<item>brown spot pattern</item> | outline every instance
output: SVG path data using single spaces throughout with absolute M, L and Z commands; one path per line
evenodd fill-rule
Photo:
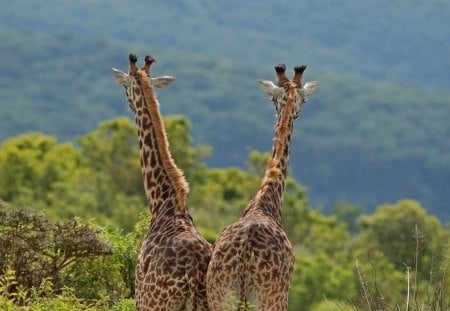
M 302 99 L 297 91 L 297 85 L 285 76 L 285 66 L 281 64 L 275 67 L 278 79 L 278 84 L 284 86 L 284 93 L 281 102 L 276 104 L 278 118 L 275 126 L 276 132 L 270 158 L 259 190 L 254 199 L 247 205 L 240 219 L 223 230 L 214 247 L 208 270 L 206 283 L 207 287 L 209 307 L 211 311 L 240 310 L 240 303 L 247 303 L 251 306 L 251 310 L 267 310 L 286 311 L 288 306 L 288 296 L 294 261 L 294 256 L 291 245 L 281 225 L 281 209 L 288 167 L 293 124 L 301 104 Z M 296 80 L 300 82 L 301 76 L 296 68 Z
M 136 125 L 139 139 L 140 159 L 144 187 L 152 216 L 150 227 L 147 235 L 143 242 L 136 267 L 136 304 L 137 310 L 165 311 L 170 310 L 178 311 L 187 309 L 191 310 L 204 311 L 208 310 L 205 285 L 207 268 L 211 253 L 211 245 L 199 235 L 185 205 L 185 196 L 188 191 L 188 186 L 181 171 L 177 168 L 169 152 L 167 139 L 156 99 L 147 73 L 135 66 L 136 56 L 130 57 L 130 76 L 133 77 L 131 89 L 133 93 L 128 98 L 133 104 L 136 120 Z

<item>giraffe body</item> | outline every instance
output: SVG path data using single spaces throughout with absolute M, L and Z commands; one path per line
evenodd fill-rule
M 125 87 L 130 108 L 135 114 L 138 133 L 142 176 L 147 199 L 152 218 L 148 232 L 143 242 L 136 267 L 136 302 L 137 310 L 168 311 L 194 310 L 203 311 L 208 310 L 205 282 L 207 268 L 211 252 L 211 245 L 199 235 L 185 204 L 185 199 L 188 189 L 183 173 L 178 169 L 171 156 L 165 131 L 159 109 L 159 105 L 154 92 L 154 87 L 162 88 L 166 86 L 176 78 L 168 76 L 156 78 L 150 78 L 150 67 L 154 60 L 151 56 L 146 56 L 146 63 L 140 70 L 136 66 L 137 57 L 130 53 L 130 66 L 128 74 L 116 69 L 112 69 L 117 82 Z
M 271 155 L 259 190 L 256 195 L 246 207 L 240 219 L 223 230 L 214 247 L 207 275 L 207 287 L 209 308 L 213 311 L 242 310 L 275 311 L 282 311 L 287 310 L 290 281 L 294 263 L 294 256 L 290 242 L 282 228 L 281 215 L 281 207 L 288 167 L 291 138 L 294 121 L 298 116 L 300 110 L 306 99 L 315 89 L 317 82 L 309 82 L 301 89 L 301 77 L 306 66 L 295 67 L 295 76 L 291 82 L 285 75 L 285 65 L 279 65 L 275 67 L 278 77 L 278 86 L 272 82 L 260 80 L 260 85 L 264 92 L 273 99 L 277 112 L 276 132 Z
M 208 269 L 208 299 L 211 310 L 238 310 L 248 308 L 252 310 L 287 310 L 287 298 L 294 261 L 294 257 L 290 243 L 282 228 L 269 217 L 261 213 L 254 213 L 241 219 L 224 230 L 214 248 L 213 258 Z
M 173 215 L 170 223 L 162 221 L 152 221 L 150 228 L 141 248 L 136 270 L 136 304 L 138 310 L 208 310 L 206 299 L 205 276 L 209 259 L 210 245 L 195 231 L 192 219 L 187 215 Z

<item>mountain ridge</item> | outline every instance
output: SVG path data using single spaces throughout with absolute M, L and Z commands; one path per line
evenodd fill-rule
M 154 2 L 161 16 L 153 12 L 122 24 L 118 22 L 126 13 L 117 14 L 126 6 L 116 1 L 111 12 L 101 11 L 104 0 L 65 3 L 68 13 L 55 18 L 65 5 L 51 1 L 28 6 L 22 1 L 6 3 L 0 13 L 1 91 L 0 140 L 28 131 L 41 131 L 66 141 L 92 130 L 100 121 L 124 114 L 130 116 L 122 88 L 113 82 L 111 67 L 127 70 L 127 54 L 132 51 L 142 57 L 151 52 L 158 60 L 153 73 L 157 75 L 170 74 L 177 76 L 176 82 L 167 90 L 158 91 L 163 114 L 185 114 L 191 121 L 191 133 L 197 143 L 212 145 L 215 150 L 208 164 L 219 167 L 232 166 L 245 167 L 249 149 L 269 152 L 273 132 L 274 109 L 257 85 L 257 79 L 274 79 L 273 65 L 283 60 L 290 68 L 300 62 L 308 63 L 305 80 L 319 80 L 319 89 L 305 106 L 300 120 L 296 122 L 291 162 L 293 175 L 309 189 L 312 206 L 322 205 L 326 211 L 339 201 L 349 201 L 371 209 L 379 204 L 409 197 L 419 200 L 432 212 L 444 218 L 450 218 L 447 208 L 450 199 L 445 188 L 450 179 L 449 125 L 450 92 L 446 88 L 448 62 L 442 60 L 450 41 L 443 41 L 441 49 L 434 48 L 438 39 L 447 39 L 448 32 L 429 35 L 430 59 L 420 64 L 428 47 L 405 56 L 407 50 L 418 46 L 432 25 L 437 25 L 443 13 L 432 11 L 437 5 L 431 4 L 422 16 L 437 14 L 437 18 L 422 25 L 423 31 L 417 34 L 418 41 L 409 42 L 409 48 L 391 43 L 393 48 L 401 48 L 403 60 L 398 62 L 397 54 L 388 47 L 368 53 L 366 62 L 362 57 L 364 41 L 373 45 L 380 33 L 389 27 L 383 24 L 374 34 L 374 38 L 362 39 L 351 33 L 338 33 L 341 37 L 327 42 L 333 35 L 325 36 L 325 30 L 330 29 L 333 21 L 352 30 L 352 24 L 345 16 L 358 16 L 354 25 L 364 26 L 364 18 L 354 12 L 362 7 L 335 9 L 348 11 L 343 16 L 331 15 L 332 8 L 326 8 L 323 16 L 316 15 L 321 7 L 319 3 L 304 2 L 286 15 L 286 24 L 277 24 L 269 4 L 246 4 L 238 15 L 234 16 L 236 2 L 230 2 L 230 10 L 222 16 L 223 2 L 214 7 L 203 1 L 184 3 L 186 12 L 174 2 Z M 308 6 L 311 13 L 300 25 L 327 24 L 325 28 L 299 34 L 290 19 Z M 125 13 L 143 10 L 146 3 L 139 1 Z M 389 10 L 387 21 L 392 21 L 400 4 L 396 3 Z M 150 31 L 140 33 L 136 30 L 146 18 Z M 389 42 L 401 34 L 401 30 L 395 29 L 396 36 L 385 38 L 378 42 Z M 408 26 L 424 17 L 410 17 L 398 20 L 409 19 Z M 415 29 L 407 29 L 404 38 L 410 38 Z M 264 8 L 259 20 L 251 17 Z M 305 50 L 300 42 L 306 42 L 313 47 Z M 287 2 L 282 0 L 280 9 L 287 8 Z M 172 16 L 169 21 L 161 22 L 166 15 Z M 413 12 L 427 7 L 424 3 Z M 211 33 L 203 28 L 209 23 Z M 437 76 L 428 79 L 434 70 Z M 357 34 L 366 35 L 363 28 Z M 416 62 L 411 59 L 420 54 Z M 353 37 L 357 44 L 351 45 Z

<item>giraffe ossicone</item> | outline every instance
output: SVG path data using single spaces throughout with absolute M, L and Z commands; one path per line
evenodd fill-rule
M 167 75 L 165 76 L 155 77 L 150 79 L 153 86 L 161 89 L 166 87 L 176 79 L 176 77 Z M 123 85 L 127 87 L 129 87 L 131 82 L 131 76 L 126 73 L 118 69 L 114 68 L 112 68 L 117 83 Z

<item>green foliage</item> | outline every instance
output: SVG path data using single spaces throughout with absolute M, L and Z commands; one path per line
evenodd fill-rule
M 114 310 L 134 310 L 134 300 L 127 298 L 133 295 L 134 285 L 134 269 L 137 256 L 137 250 L 132 235 L 119 232 L 104 232 L 101 238 L 109 241 L 110 245 L 98 238 L 99 230 L 91 229 L 96 224 L 82 225 L 75 221 L 69 221 L 65 223 L 54 223 L 46 219 L 44 215 L 21 209 L 7 210 L 1 207 L 0 212 L 2 221 L 0 225 L 0 246 L 5 252 L 0 255 L 0 307 L 4 310 L 18 310 L 18 305 L 24 305 L 26 310 L 109 310 L 112 304 Z
M 10 310 L 15 307 L 15 303 L 21 304 L 26 303 L 27 299 L 27 292 L 23 285 L 19 284 L 16 278 L 15 271 L 9 268 L 0 275 L 0 307 L 4 310 Z
M 375 250 L 369 253 L 361 255 L 357 253 L 355 261 L 355 267 L 360 284 L 359 291 L 359 295 L 352 297 L 351 302 L 364 311 L 366 307 L 383 310 L 393 303 L 399 303 L 404 301 L 405 295 L 404 285 L 405 283 L 405 276 L 404 269 L 400 270 L 396 269 L 394 264 L 387 259 L 379 250 Z
M 328 300 L 324 300 L 324 301 L 316 305 L 311 308 L 311 311 L 353 311 L 356 310 L 347 303 L 338 301 Z
M 107 224 L 109 219 L 118 224 L 129 232 L 137 220 L 136 215 L 145 210 L 145 198 L 143 190 L 135 125 L 127 118 L 122 117 L 103 122 L 93 131 L 83 136 L 79 136 L 77 140 L 82 160 L 82 166 L 85 172 L 80 178 L 77 185 L 81 191 L 92 199 L 94 206 L 86 205 L 87 217 L 96 217 L 101 213 L 106 220 L 99 223 Z M 130 209 L 137 213 L 129 213 Z
M 365 242 L 370 241 L 373 246 L 381 251 L 389 260 L 395 264 L 398 269 L 403 269 L 405 265 L 413 267 L 416 253 L 420 253 L 420 257 L 416 259 L 425 267 L 422 271 L 427 275 L 431 268 L 431 265 L 439 262 L 443 254 L 444 241 L 449 237 L 442 236 L 443 232 L 439 222 L 434 216 L 428 216 L 426 210 L 421 207 L 419 203 L 411 200 L 403 200 L 395 204 L 388 204 L 380 206 L 374 214 L 370 216 L 365 216 L 361 218 L 361 225 L 364 229 L 364 234 L 362 238 Z
M 409 267 L 405 267 L 405 271 L 401 273 L 388 261 L 382 258 L 382 255 L 377 254 L 375 260 L 370 259 L 370 264 L 364 268 L 356 260 L 356 267 L 361 286 L 361 294 L 353 299 L 352 305 L 358 310 L 428 310 L 439 311 L 448 310 L 450 304 L 448 272 L 448 256 L 445 267 L 435 270 L 428 271 L 430 278 L 423 278 L 424 273 L 418 273 Z M 419 257 L 417 253 L 416 258 Z
M 38 196 L 31 199 L 38 199 L 42 198 L 47 190 L 51 188 L 56 181 L 69 182 L 73 177 L 74 169 L 77 165 L 77 154 L 73 146 L 67 143 L 57 145 L 56 138 L 37 133 L 30 133 L 5 141 L 2 145 L 0 156 L 0 196 L 5 200 L 11 200 L 15 197 L 32 190 L 34 196 Z
M 61 294 L 55 295 L 51 297 L 37 297 L 33 299 L 25 309 L 31 311 L 57 310 L 66 311 L 77 311 L 81 310 L 88 311 L 98 311 L 119 310 L 132 311 L 136 310 L 134 300 L 128 299 L 122 299 L 113 304 L 111 304 L 107 296 L 103 296 L 99 299 L 87 301 L 79 298 L 76 296 L 73 289 L 65 287 Z M 22 310 L 22 308 L 14 307 L 10 310 Z
M 110 256 L 104 257 L 104 256 L 91 259 L 80 260 L 69 270 L 63 275 L 63 284 L 70 288 L 74 288 L 76 296 L 81 298 L 90 300 L 95 299 L 100 299 L 103 292 L 108 293 L 108 299 L 115 301 L 122 299 L 129 298 L 134 296 L 135 270 L 138 252 L 143 237 L 136 237 L 138 230 L 134 233 L 125 233 L 121 230 L 109 228 L 102 232 L 102 238 L 106 239 L 111 245 L 112 250 Z M 144 221 L 148 223 L 148 218 L 144 217 Z M 95 227 L 95 224 L 90 225 Z
M 128 118 L 118 118 L 103 122 L 94 130 L 78 138 L 77 144 L 59 143 L 54 137 L 36 133 L 27 134 L 7 140 L 0 149 L 1 192 L 6 208 L 0 208 L 0 248 L 5 251 L 0 254 L 0 307 L 9 310 L 134 310 L 134 271 L 140 246 L 147 232 L 151 216 L 146 207 L 142 186 L 135 126 Z M 287 180 L 282 211 L 284 228 L 295 250 L 296 260 L 291 284 L 289 310 L 360 310 L 398 308 L 405 309 L 408 293 L 410 310 L 445 310 L 449 305 L 450 231 L 416 201 L 408 200 L 382 205 L 372 215 L 361 215 L 361 208 L 351 203 L 337 203 L 333 214 L 326 216 L 318 209 L 310 209 L 306 188 L 290 176 Z M 192 145 L 187 118 L 177 116 L 165 119 L 171 150 L 176 161 L 186 173 L 191 191 L 188 197 L 189 208 L 199 230 L 209 241 L 214 242 L 221 230 L 239 217 L 243 209 L 258 190 L 269 155 L 250 150 L 246 170 L 238 168 L 210 168 L 204 162 L 208 147 Z M 73 215 L 92 220 L 83 225 L 80 220 L 69 220 Z M 19 207 L 26 205 L 42 211 L 38 212 Z
M 248 192 L 248 188 L 255 188 L 256 183 L 251 183 L 252 178 L 249 178 L 244 171 L 237 168 L 231 168 L 227 169 L 210 169 L 206 171 L 195 187 L 191 186 L 191 194 L 188 201 L 189 207 L 194 220 L 197 224 L 201 224 L 200 232 L 206 235 L 209 241 L 214 242 L 220 232 L 233 221 L 239 217 L 243 209 L 247 204 L 252 193 L 256 193 L 256 190 Z
M 123 299 L 114 304 L 110 310 L 115 311 L 135 311 L 136 309 L 136 304 L 134 300 L 135 299 Z
M 133 299 L 122 299 L 111 305 L 111 303 L 107 296 L 103 295 L 99 299 L 87 301 L 76 296 L 73 289 L 66 287 L 62 288 L 61 293 L 57 294 L 54 291 L 52 282 L 45 278 L 42 283 L 37 287 L 29 289 L 22 287 L 16 287 L 15 292 L 10 293 L 10 287 L 18 284 L 14 270 L 8 270 L 6 274 L 0 276 L 0 309 L 7 311 L 23 310 L 32 311 L 42 311 L 53 310 L 72 311 L 85 310 L 89 311 L 126 310 L 135 310 L 135 304 Z
M 127 231 L 131 231 L 140 213 L 146 211 L 146 201 L 143 189 L 135 125 L 127 118 L 122 117 L 103 122 L 93 131 L 77 138 L 77 145 L 57 142 L 54 137 L 37 133 L 25 134 L 5 141 L 0 148 L 0 198 L 17 206 L 31 206 L 44 211 L 54 218 L 62 219 L 82 215 L 86 218 L 94 218 L 101 224 L 115 223 Z M 203 159 L 207 156 L 208 148 L 204 146 L 190 147 L 191 139 L 188 134 L 189 123 L 185 117 L 170 117 L 165 120 L 173 157 L 185 172 L 188 178 L 194 180 L 202 178 Z
M 349 237 L 344 224 L 338 221 L 334 216 L 328 217 L 316 211 L 303 206 L 300 213 L 293 214 L 293 220 L 292 229 L 288 229 L 287 233 L 294 231 L 295 235 L 289 237 L 296 250 L 296 258 L 289 299 L 289 310 L 297 310 L 301 308 L 307 310 L 320 301 L 324 299 L 348 300 L 356 294 L 357 285 L 348 249 Z
M 85 135 L 78 138 L 79 149 L 82 155 L 83 163 L 93 171 L 104 173 L 95 175 L 92 177 L 99 177 L 102 179 L 95 181 L 96 187 L 107 186 L 107 189 L 101 189 L 105 192 L 111 192 L 115 193 L 120 192 L 130 196 L 142 194 L 142 190 L 139 159 L 139 151 L 137 147 L 136 131 L 135 127 L 128 118 L 122 117 L 100 123 L 97 129 Z M 107 193 L 100 193 L 100 202 L 105 197 L 109 197 Z M 105 202 L 106 206 L 111 202 Z
M 75 219 L 61 223 L 49 221 L 44 214 L 24 209 L 7 209 L 0 205 L 0 246 L 3 251 L 0 255 L 0 273 L 6 273 L 10 267 L 14 270 L 18 284 L 29 288 L 41 284 L 45 278 L 50 278 L 58 290 L 60 283 L 61 274 L 74 263 L 81 259 L 96 256 L 110 254 L 111 250 L 109 245 L 98 237 L 99 231 L 81 224 Z
M 336 262 L 336 257 L 331 257 L 322 252 L 310 254 L 299 251 L 296 256 L 296 260 L 289 300 L 289 310 L 297 310 L 300 306 L 306 310 L 318 302 L 324 299 L 350 300 L 357 292 L 357 285 L 351 265 L 341 262 Z
M 191 186 L 191 194 L 188 200 L 191 212 L 196 222 L 201 224 L 200 232 L 207 234 L 208 240 L 213 242 L 218 235 L 225 227 L 238 218 L 253 195 L 257 192 L 263 172 L 258 176 L 251 173 L 250 174 L 238 168 L 232 167 L 227 169 L 208 169 L 198 172 L 195 182 L 195 187 Z M 250 158 L 249 171 L 254 164 Z
M 361 217 L 362 231 L 355 242 L 354 255 L 358 258 L 356 266 L 361 286 L 361 296 L 356 300 L 356 305 L 363 309 L 408 309 L 408 305 L 413 310 L 446 310 L 450 305 L 450 298 L 448 274 L 449 270 L 448 244 L 450 240 L 449 230 L 442 228 L 435 217 L 427 215 L 426 211 L 416 201 L 402 200 L 396 204 L 380 206 L 374 215 Z
M 333 208 L 332 213 L 340 220 L 346 223 L 348 228 L 349 232 L 354 234 L 358 232 L 360 228 L 359 227 L 359 218 L 363 213 L 365 209 L 361 206 L 356 205 L 346 202 L 341 202 L 336 204 Z

